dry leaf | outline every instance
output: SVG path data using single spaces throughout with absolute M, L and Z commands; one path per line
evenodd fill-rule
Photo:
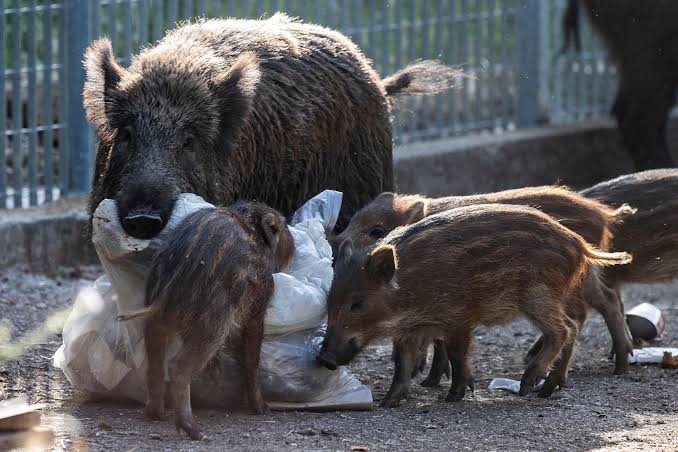
M 678 354 L 677 356 L 673 356 L 670 352 L 664 352 L 663 354 L 663 358 L 661 363 L 661 367 L 663 368 L 676 369 L 678 368 Z

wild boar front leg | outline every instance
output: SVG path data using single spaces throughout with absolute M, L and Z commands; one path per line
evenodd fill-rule
M 418 336 L 407 336 L 409 337 L 399 338 L 394 341 L 395 357 L 395 366 L 394 377 L 390 389 L 380 404 L 381 407 L 388 408 L 399 406 L 401 399 L 407 396 L 410 383 L 412 370 L 420 339 Z

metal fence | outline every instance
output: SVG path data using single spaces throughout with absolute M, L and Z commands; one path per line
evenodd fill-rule
M 84 74 L 81 63 L 83 51 L 90 41 L 100 35 L 110 36 L 120 62 L 126 66 L 141 47 L 158 39 L 179 21 L 197 17 L 267 17 L 278 11 L 339 30 L 354 39 L 384 76 L 419 58 L 438 58 L 449 64 L 461 66 L 468 77 L 458 79 L 459 89 L 431 98 L 409 98 L 400 103 L 395 119 L 397 141 L 402 143 L 437 139 L 481 131 L 494 133 L 551 122 L 570 121 L 599 116 L 608 111 L 616 74 L 595 38 L 585 28 L 583 53 L 556 58 L 561 45 L 560 22 L 565 0 L 119 0 L 0 0 L 0 115 L 5 118 L 0 127 L 0 208 L 34 205 L 68 194 L 88 192 L 94 154 L 92 132 L 85 120 L 81 96 Z

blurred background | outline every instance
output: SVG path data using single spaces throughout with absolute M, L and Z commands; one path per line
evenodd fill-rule
M 607 116 L 616 88 L 616 71 L 598 39 L 591 32 L 587 21 L 582 21 L 583 51 L 559 54 L 563 43 L 560 23 L 566 0 L 140 0 L 0 0 L 0 117 L 0 194 L 0 209 L 32 206 L 72 194 L 83 194 L 89 190 L 94 152 L 92 132 L 85 120 L 81 97 L 84 75 L 81 64 L 83 51 L 91 40 L 102 35 L 111 36 L 120 64 L 127 65 L 140 48 L 158 39 L 178 22 L 198 17 L 266 18 L 279 11 L 344 32 L 362 49 L 382 76 L 391 74 L 415 59 L 438 58 L 449 64 L 461 66 L 468 77 L 458 79 L 459 88 L 435 97 L 407 99 L 399 104 L 395 118 L 397 144 L 427 143 L 478 134 L 499 135 L 513 130 L 589 120 Z

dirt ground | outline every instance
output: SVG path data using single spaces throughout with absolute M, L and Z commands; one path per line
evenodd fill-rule
M 192 442 L 184 435 L 179 435 L 169 423 L 146 421 L 139 406 L 85 401 L 85 397 L 73 389 L 60 371 L 52 366 L 52 355 L 61 343 L 60 333 L 53 333 L 41 339 L 17 359 L 0 363 L 0 398 L 26 395 L 31 402 L 46 403 L 42 423 L 55 429 L 54 450 L 347 450 L 361 446 L 378 450 L 678 450 L 678 370 L 664 370 L 655 365 L 633 366 L 625 376 L 612 376 L 613 365 L 607 358 L 610 343 L 600 315 L 593 314 L 579 340 L 568 386 L 549 399 L 525 398 L 486 388 L 493 377 L 520 378 L 523 356 L 536 336 L 534 330 L 524 319 L 502 328 L 479 328 L 475 334 L 474 364 L 476 381 L 476 392 L 459 403 L 445 403 L 446 381 L 441 388 L 424 388 L 415 383 L 408 401 L 398 408 L 385 410 L 377 407 L 368 412 L 280 412 L 264 416 L 237 415 L 215 410 L 197 410 L 197 416 L 210 442 Z M 94 268 L 81 271 L 63 271 L 51 276 L 34 275 L 19 269 L 0 270 L 0 326 L 9 327 L 15 339 L 32 330 L 51 314 L 68 306 L 78 287 L 91 281 L 101 270 Z M 667 327 L 661 345 L 678 347 L 678 283 L 661 285 L 629 287 L 625 292 L 627 309 L 640 302 L 652 302 L 664 310 Z M 388 389 L 392 370 L 389 344 L 385 342 L 370 348 L 351 368 L 372 390 L 377 403 Z

